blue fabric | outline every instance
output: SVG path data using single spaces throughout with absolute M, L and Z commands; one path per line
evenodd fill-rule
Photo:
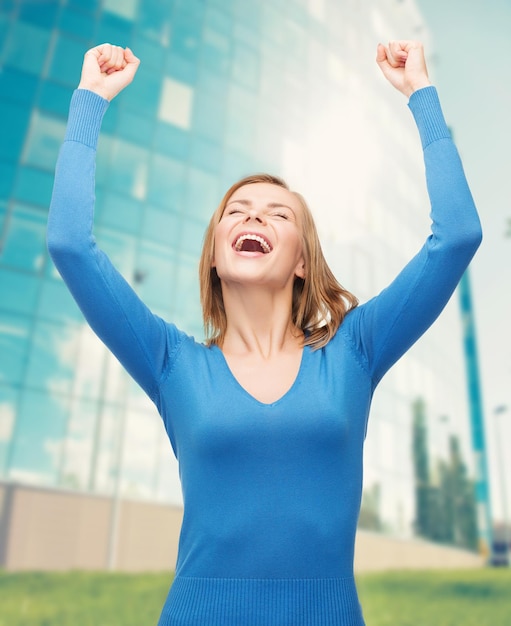
M 349 313 L 333 339 L 321 350 L 304 349 L 300 369 L 292 388 L 278 401 L 266 405 L 253 397 L 234 379 L 219 347 L 208 348 L 149 311 L 96 245 L 93 234 L 95 144 L 107 102 L 90 92 L 79 90 L 73 94 L 67 135 L 59 156 L 48 226 L 48 246 L 55 263 L 91 326 L 155 403 L 161 415 L 179 464 L 185 508 L 175 579 L 160 619 L 160 626 L 261 626 L 363 626 L 353 578 L 354 542 L 362 488 L 362 455 L 371 398 L 383 375 L 435 320 L 448 300 L 480 242 L 482 231 L 458 155 L 446 127 L 434 87 L 415 91 L 408 103 L 416 119 L 423 145 L 428 189 L 431 201 L 432 231 L 421 250 L 382 293 Z

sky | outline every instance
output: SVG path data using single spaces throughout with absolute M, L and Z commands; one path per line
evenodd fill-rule
M 452 129 L 481 218 L 484 240 L 470 267 L 472 292 L 474 305 L 490 471 L 492 509 L 498 518 L 503 512 L 503 487 L 507 495 L 508 511 L 511 515 L 511 457 L 508 453 L 511 441 L 511 152 L 508 146 L 511 136 L 511 0 L 470 0 L 416 0 L 431 36 L 431 50 L 426 50 L 430 77 L 438 89 L 445 116 Z M 503 467 L 507 479 L 502 481 Z

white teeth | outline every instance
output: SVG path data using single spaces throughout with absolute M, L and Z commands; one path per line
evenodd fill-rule
M 261 237 L 257 235 L 253 234 L 246 234 L 240 236 L 236 241 L 234 248 L 238 251 L 241 251 L 243 242 L 246 240 L 253 240 L 258 242 L 262 247 L 265 253 L 271 252 L 271 248 L 267 241 Z

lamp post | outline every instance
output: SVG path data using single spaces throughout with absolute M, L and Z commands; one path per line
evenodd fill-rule
M 510 552 L 511 534 L 509 514 L 507 499 L 507 488 L 506 473 L 504 465 L 504 456 L 502 440 L 500 429 L 500 417 L 508 412 L 508 407 L 505 405 L 499 405 L 494 410 L 495 422 L 496 426 L 495 430 L 496 434 L 496 456 L 499 478 L 500 487 L 504 533 L 503 534 L 505 546 L 504 556 L 506 565 L 511 566 L 510 559 Z

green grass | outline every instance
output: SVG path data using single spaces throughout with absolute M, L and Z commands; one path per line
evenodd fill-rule
M 0 572 L 0 626 L 155 626 L 170 583 L 169 574 L 146 574 L 68 573 L 64 574 L 30 573 L 13 574 Z M 464 571 L 398 572 L 357 576 L 360 597 L 368 626 L 509 626 L 511 622 L 511 570 L 497 570 L 484 569 Z
M 358 589 L 366 620 L 368 626 L 511 626 L 511 569 L 482 569 L 480 570 L 414 572 L 396 572 L 363 576 L 358 578 Z

